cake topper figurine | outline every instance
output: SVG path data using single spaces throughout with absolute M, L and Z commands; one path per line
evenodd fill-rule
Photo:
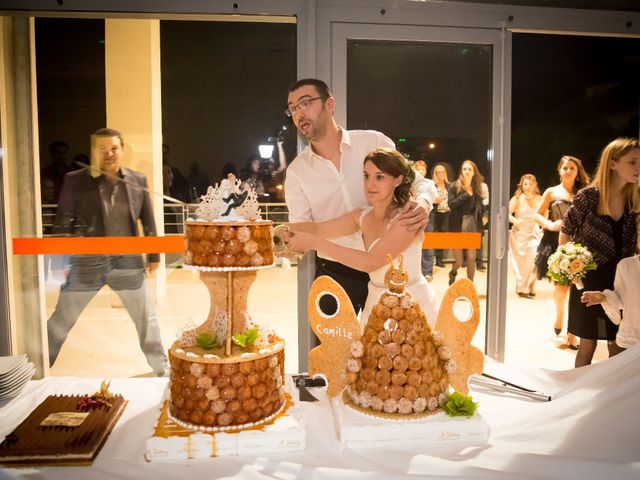
M 408 282 L 408 275 L 403 266 L 403 257 L 401 253 L 398 258 L 398 267 L 395 266 L 391 255 L 387 254 L 390 267 L 386 273 L 384 278 L 385 284 L 389 292 L 401 295 L 404 294 L 405 287 Z
M 248 187 L 245 185 L 241 185 L 234 173 L 229 173 L 227 178 L 221 182 L 221 187 L 225 195 L 222 200 L 229 205 L 226 210 L 221 216 L 228 216 L 233 209 L 241 206 L 247 198 L 249 191 Z
M 201 202 L 196 210 L 196 214 L 197 218 L 209 221 L 220 220 L 224 217 L 229 220 L 252 221 L 260 218 L 260 209 L 256 192 L 244 183 L 231 172 L 226 179 L 224 179 L 214 187 L 209 187 L 206 194 L 201 197 Z

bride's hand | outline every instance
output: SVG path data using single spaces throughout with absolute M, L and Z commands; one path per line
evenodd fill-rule
M 285 224 L 281 224 L 274 228 L 274 235 L 273 239 L 274 243 L 274 254 L 279 257 L 285 257 L 291 259 L 298 255 L 294 252 L 290 251 L 286 244 L 285 238 L 288 239 L 291 235 L 290 229 L 289 225 Z
M 286 245 L 288 249 L 297 252 L 303 253 L 314 248 L 315 241 L 317 237 L 311 234 L 303 232 L 283 231 L 281 234 L 282 238 Z

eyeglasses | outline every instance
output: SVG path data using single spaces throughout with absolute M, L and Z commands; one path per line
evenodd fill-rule
M 301 111 L 305 111 L 310 105 L 314 101 L 320 99 L 325 99 L 324 95 L 319 97 L 309 98 L 299 101 L 297 104 L 289 106 L 285 111 L 285 116 L 292 117 L 296 112 Z

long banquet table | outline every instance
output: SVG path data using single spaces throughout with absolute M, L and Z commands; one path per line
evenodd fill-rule
M 639 479 L 640 473 L 640 344 L 609 360 L 576 370 L 553 371 L 491 363 L 484 365 L 488 374 L 553 395 L 550 402 L 542 402 L 508 394 L 474 388 L 471 392 L 491 430 L 488 445 L 431 449 L 407 447 L 359 450 L 341 447 L 338 441 L 329 402 L 322 389 L 311 389 L 321 401 L 301 404 L 306 416 L 307 439 L 305 451 L 255 456 L 227 457 L 176 461 L 171 463 L 145 462 L 145 440 L 151 435 L 167 379 L 112 379 L 111 390 L 124 395 L 129 401 L 127 408 L 93 465 L 89 467 L 40 467 L 0 469 L 0 478 L 51 479 L 207 479 L 293 479 L 298 478 L 331 479 L 457 478 L 519 479 L 523 478 L 568 479 Z M 49 377 L 29 384 L 19 397 L 3 404 L 0 409 L 0 436 L 5 437 L 47 396 L 53 394 L 81 394 L 93 392 L 102 379 Z

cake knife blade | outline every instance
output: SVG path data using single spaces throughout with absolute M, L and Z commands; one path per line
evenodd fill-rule
M 529 389 L 483 373 L 482 376 L 472 375 L 469 378 L 469 383 L 482 387 L 505 393 L 509 393 L 522 396 L 539 401 L 551 401 L 552 397 L 544 393 Z

